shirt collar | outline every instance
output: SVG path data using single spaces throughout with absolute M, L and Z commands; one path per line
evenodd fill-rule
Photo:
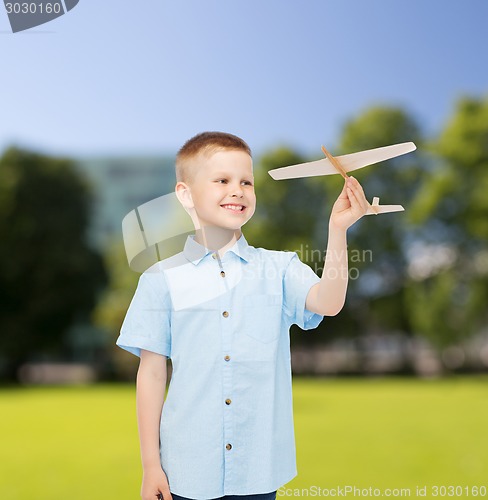
M 195 235 L 188 235 L 183 251 L 184 256 L 196 266 L 206 255 L 214 253 L 213 251 L 205 247 L 194 240 Z M 250 256 L 250 247 L 242 232 L 240 237 L 231 248 L 230 248 L 225 252 L 232 252 L 248 263 Z

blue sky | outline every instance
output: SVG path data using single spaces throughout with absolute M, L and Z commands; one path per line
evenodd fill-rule
M 55 154 L 83 155 L 174 154 L 186 139 L 203 130 L 223 130 L 243 136 L 257 154 L 279 143 L 287 143 L 304 152 L 320 156 L 320 144 L 335 145 L 344 122 L 375 103 L 401 105 L 412 113 L 427 133 L 434 134 L 453 110 L 455 100 L 462 94 L 481 96 L 488 95 L 488 68 L 486 64 L 488 4 L 485 0 L 331 0 L 256 0 L 162 1 L 81 0 L 71 12 L 47 24 L 22 33 L 11 34 L 6 13 L 0 5 L 1 83 L 0 150 L 13 143 Z

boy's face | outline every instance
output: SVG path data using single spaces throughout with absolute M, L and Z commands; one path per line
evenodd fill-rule
M 200 226 L 214 226 L 222 228 L 236 230 L 245 224 L 252 216 L 255 210 L 256 200 L 254 189 L 254 182 L 251 157 L 243 151 L 224 150 L 216 152 L 207 158 L 202 158 L 194 176 L 193 181 L 189 186 L 194 209 L 199 220 Z

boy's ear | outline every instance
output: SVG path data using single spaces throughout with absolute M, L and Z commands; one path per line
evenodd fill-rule
M 191 191 L 189 187 L 186 183 L 180 181 L 176 183 L 175 189 L 175 193 L 179 201 L 186 210 L 192 209 L 194 206 L 191 194 Z

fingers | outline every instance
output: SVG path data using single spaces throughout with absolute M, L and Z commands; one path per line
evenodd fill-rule
M 162 493 L 160 493 L 160 497 L 157 498 L 160 498 L 162 500 L 172 500 L 172 496 L 171 494 L 168 486 L 163 487 L 165 488 L 160 488 L 160 491 L 162 491 Z
M 348 178 L 347 183 L 347 187 L 351 189 L 356 195 L 357 196 L 361 197 L 365 197 L 363 189 L 361 185 L 358 180 L 354 177 L 353 178 L 352 176 Z
M 164 482 L 159 484 L 156 488 L 157 493 L 154 493 L 154 489 L 151 488 L 149 492 L 146 488 L 146 490 L 141 491 L 141 496 L 142 500 L 173 500 L 173 498 L 167 483 Z
M 341 199 L 346 199 L 348 198 L 347 193 L 347 187 L 348 183 L 347 180 L 345 180 L 342 191 L 341 192 L 338 198 Z
M 366 199 L 363 189 L 360 183 L 353 177 L 349 177 L 347 181 L 347 192 L 350 199 L 351 204 L 353 208 L 358 210 L 362 212 L 363 214 L 367 211 L 369 204 Z
M 164 493 L 158 493 L 156 499 L 159 500 L 172 500 L 172 498 L 171 494 L 168 489 L 168 491 L 163 494 Z M 151 497 L 151 500 L 154 498 L 155 497 Z

